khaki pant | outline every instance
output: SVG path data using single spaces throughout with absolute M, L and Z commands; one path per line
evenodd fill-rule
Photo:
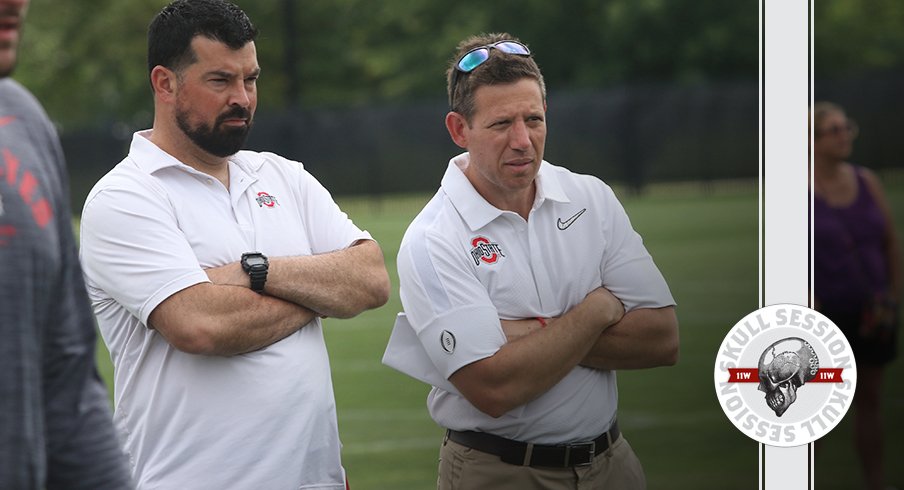
M 641 464 L 625 437 L 619 437 L 608 450 L 596 456 L 591 465 L 568 468 L 546 468 L 512 465 L 501 461 L 499 457 L 469 448 L 445 439 L 440 453 L 438 490 L 598 490 L 646 490 L 646 481 Z

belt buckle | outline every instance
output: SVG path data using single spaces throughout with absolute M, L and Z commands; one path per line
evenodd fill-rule
M 566 446 L 565 457 L 565 467 L 575 466 L 573 467 L 587 466 L 592 464 L 595 454 L 595 449 L 596 445 L 595 440 L 587 443 L 571 444 Z M 572 457 L 574 449 L 581 450 L 586 449 L 586 459 L 582 459 L 579 452 L 574 459 L 579 461 L 574 461 Z

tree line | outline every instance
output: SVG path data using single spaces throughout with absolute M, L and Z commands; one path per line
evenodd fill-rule
M 550 91 L 591 91 L 624 84 L 655 82 L 698 84 L 716 80 L 756 80 L 759 43 L 759 3 L 754 0 L 570 0 L 556 3 L 548 0 L 445 1 L 435 0 L 235 0 L 259 27 L 258 56 L 262 68 L 259 109 L 263 110 L 396 104 L 445 97 L 444 71 L 458 41 L 474 33 L 506 31 L 528 43 L 545 74 Z M 168 0 L 32 0 L 16 77 L 35 92 L 55 120 L 66 126 L 106 125 L 116 121 L 135 126 L 149 125 L 152 109 L 146 62 L 146 27 L 152 17 Z M 859 70 L 882 69 L 899 65 L 904 56 L 904 1 L 874 0 L 867 4 L 851 0 L 817 0 L 814 8 L 817 76 L 833 76 Z

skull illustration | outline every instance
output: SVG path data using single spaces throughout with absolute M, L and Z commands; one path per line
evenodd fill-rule
M 809 343 L 799 338 L 791 337 L 776 342 L 769 346 L 762 354 L 759 361 L 759 378 L 760 382 L 758 389 L 766 393 L 765 399 L 768 406 L 780 417 L 797 398 L 797 389 L 815 377 L 819 367 L 819 361 L 815 351 Z

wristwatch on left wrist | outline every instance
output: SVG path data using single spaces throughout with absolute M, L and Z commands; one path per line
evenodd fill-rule
M 256 292 L 262 293 L 267 279 L 269 264 L 268 258 L 260 252 L 248 252 L 242 254 L 241 261 L 241 265 L 244 271 L 250 276 L 251 282 L 251 289 Z

